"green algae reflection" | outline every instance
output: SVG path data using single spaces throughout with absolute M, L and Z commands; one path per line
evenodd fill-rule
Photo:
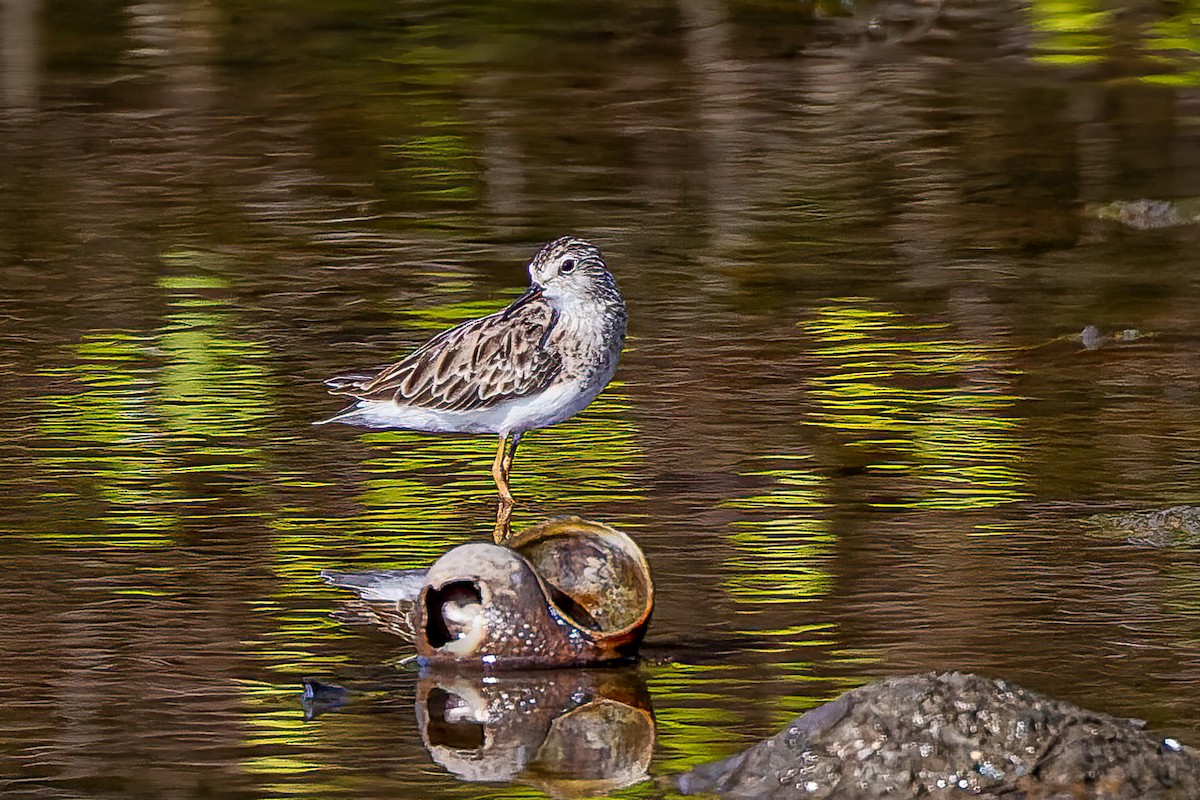
M 1111 61 L 1127 61 L 1134 67 L 1128 78 L 1139 82 L 1186 87 L 1200 86 L 1200 27 L 1194 3 L 1186 2 L 1156 10 L 1157 20 L 1143 10 L 1097 0 L 1033 0 L 1028 11 L 1031 26 L 1035 33 L 1035 60 L 1049 65 L 1072 67 L 1096 65 Z
M 774 481 L 772 488 L 760 494 L 728 501 L 722 505 L 745 512 L 744 518 L 734 521 L 728 541 L 732 548 L 726 562 L 724 588 L 747 616 L 741 627 L 754 630 L 759 643 L 748 650 L 790 659 L 798 646 L 827 646 L 836 643 L 836 628 L 832 623 L 811 619 L 794 606 L 824 597 L 834 589 L 830 565 L 837 540 L 824 513 L 830 505 L 825 496 L 824 480 L 812 467 L 812 459 L 800 456 L 774 455 L 758 459 L 761 467 L 747 473 Z
M 552 515 L 574 513 L 586 516 L 600 505 L 626 504 L 642 494 L 630 469 L 642 461 L 634 430 L 624 413 L 627 407 L 616 385 L 575 418 L 560 425 L 525 435 L 514 464 L 511 484 L 520 504 L 515 518 L 522 524 L 531 524 L 545 512 Z M 415 510 L 437 516 L 458 499 L 463 506 L 482 501 L 490 508 L 496 491 L 490 473 L 497 440 L 490 436 L 440 436 L 407 432 L 366 433 L 363 439 L 374 451 L 364 465 L 370 476 L 364 483 L 363 504 L 391 517 L 398 509 L 403 515 Z
M 70 349 L 67 365 L 44 370 L 43 375 L 71 389 L 38 397 L 38 430 L 44 440 L 35 461 L 57 487 L 43 494 L 44 500 L 76 510 L 71 519 L 98 519 L 106 523 L 104 530 L 70 536 L 95 537 L 96 543 L 166 545 L 182 514 L 200 518 L 223 497 L 228 487 L 208 487 L 199 477 L 261 470 L 262 455 L 252 436 L 267 412 L 271 383 L 263 362 L 268 352 L 262 345 L 230 335 L 231 318 L 221 299 L 208 294 L 212 279 L 199 279 L 195 285 L 178 278 L 167 288 L 170 311 L 160 329 L 150 332 L 127 330 L 92 331 Z
M 1025 498 L 1027 477 L 1023 462 L 1028 446 L 1023 439 L 1013 410 L 1018 398 L 1006 391 L 1013 375 L 1001 348 L 949 337 L 946 326 L 912 323 L 899 313 L 877 307 L 870 299 L 848 298 L 829 303 L 800 327 L 817 342 L 812 352 L 825 367 L 808 381 L 814 409 L 810 423 L 833 430 L 844 446 L 861 452 L 869 470 L 889 471 L 901 493 L 893 500 L 877 500 L 871 504 L 884 507 L 962 510 L 990 508 Z
M 832 589 L 832 581 L 826 565 L 832 556 L 835 539 L 820 511 L 829 506 L 823 495 L 822 479 L 811 469 L 809 458 L 777 456 L 763 459 L 765 467 L 750 474 L 772 478 L 775 482 L 774 488 L 762 494 L 727 502 L 725 506 L 751 512 L 751 518 L 733 522 L 734 530 L 729 539 L 736 551 L 729 561 L 729 576 L 726 580 L 727 590 L 740 601 L 752 604 L 792 603 L 822 596 Z

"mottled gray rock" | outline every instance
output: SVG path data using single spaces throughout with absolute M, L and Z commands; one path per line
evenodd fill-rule
M 1007 682 L 961 673 L 929 674 L 892 678 L 857 689 L 800 717 L 778 735 L 724 761 L 701 766 L 675 778 L 683 794 L 709 793 L 728 797 L 785 800 L 805 798 L 960 798 L 969 796 L 1013 800 L 1025 798 L 1181 800 L 1200 797 L 1200 756 L 1192 749 L 1145 731 L 1140 722 L 1107 716 L 1035 694 Z
M 1126 201 L 1116 201 L 1105 204 L 1089 204 L 1086 209 L 1088 214 L 1100 219 L 1114 220 L 1128 227 L 1140 230 L 1150 230 L 1174 227 L 1200 222 L 1200 198 L 1185 198 L 1172 201 L 1145 199 Z
M 1125 344 L 1137 341 L 1146 337 L 1147 335 L 1136 329 L 1127 329 L 1109 334 L 1105 334 L 1096 325 L 1088 325 L 1082 331 L 1079 338 L 1084 347 L 1089 350 L 1098 349 L 1108 344 Z
M 1093 515 L 1085 520 L 1104 534 L 1136 545 L 1153 547 L 1200 546 L 1200 507 L 1190 506 L 1177 506 L 1165 509 Z

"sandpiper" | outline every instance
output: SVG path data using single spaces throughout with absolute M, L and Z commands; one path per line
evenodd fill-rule
M 527 291 L 502 311 L 465 322 L 437 335 L 403 360 L 380 370 L 334 377 L 326 381 L 331 393 L 355 398 L 355 404 L 324 422 L 338 422 L 376 428 L 397 428 L 434 432 L 498 434 L 500 443 L 491 470 L 500 495 L 494 537 L 497 543 L 507 538 L 514 501 L 508 483 L 516 448 L 526 432 L 560 423 L 587 407 L 611 380 L 623 345 L 628 315 L 614 279 L 596 246 L 572 237 L 562 237 L 542 247 L 528 264 L 530 283 Z

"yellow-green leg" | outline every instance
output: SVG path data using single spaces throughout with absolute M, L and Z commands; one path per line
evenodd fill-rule
M 510 522 L 515 502 L 509 486 L 509 478 L 515 453 L 522 434 L 515 433 L 510 447 L 507 435 L 501 436 L 499 446 L 492 467 L 492 475 L 497 487 L 499 495 L 496 524 L 493 534 L 495 543 L 503 543 L 510 535 Z

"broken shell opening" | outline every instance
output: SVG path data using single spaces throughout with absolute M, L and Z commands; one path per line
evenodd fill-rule
M 473 580 L 465 579 L 448 582 L 439 588 L 430 587 L 424 594 L 425 614 L 425 638 L 433 648 L 444 648 L 447 652 L 466 653 L 473 651 L 485 633 L 484 591 L 480 584 Z
M 611 527 L 574 516 L 549 519 L 517 534 L 508 545 L 528 560 L 546 587 L 548 595 L 560 613 L 579 628 L 592 632 L 600 638 L 626 635 L 639 628 L 648 620 L 653 604 L 653 587 L 648 564 L 640 549 L 629 536 Z

